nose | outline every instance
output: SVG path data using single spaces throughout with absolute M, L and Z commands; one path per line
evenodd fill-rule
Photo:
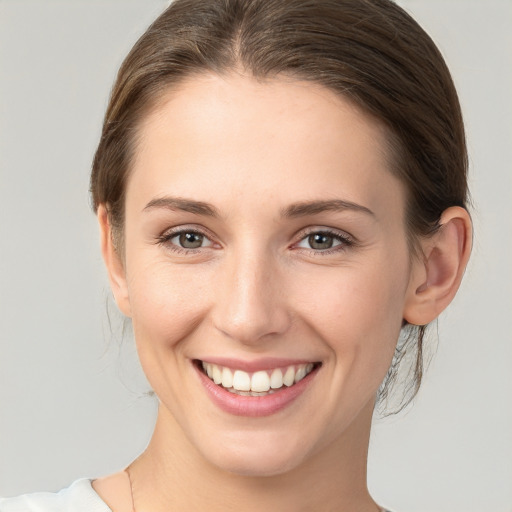
M 233 254 L 222 270 L 222 277 L 218 283 L 218 292 L 213 313 L 213 319 L 215 327 L 228 337 L 246 345 L 260 344 L 265 340 L 273 340 L 278 335 L 284 334 L 289 328 L 291 321 L 290 312 L 286 306 L 285 286 L 275 257 L 263 254 L 257 255 L 253 253 L 248 255 L 237 255 Z

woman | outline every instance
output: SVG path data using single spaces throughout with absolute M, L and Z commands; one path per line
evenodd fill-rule
M 386 398 L 405 346 L 416 352 L 413 395 L 421 379 L 424 328 L 444 310 L 456 294 L 471 250 L 471 223 L 467 208 L 467 159 L 460 107 L 448 70 L 431 40 L 406 13 L 389 1 L 176 0 L 145 33 L 125 60 L 114 86 L 92 172 L 91 191 L 100 226 L 103 254 L 117 306 L 131 319 L 141 363 L 160 403 L 155 431 L 146 451 L 122 472 L 95 481 L 81 480 L 59 495 L 36 495 L 0 502 L 0 510 L 93 510 L 118 512 L 152 510 L 295 510 L 381 511 L 366 488 L 366 461 L 371 420 L 377 397 Z

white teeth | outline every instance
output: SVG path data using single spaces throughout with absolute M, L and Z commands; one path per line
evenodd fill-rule
M 251 379 L 248 373 L 240 370 L 236 370 L 234 374 L 232 387 L 237 390 L 242 391 L 251 391 Z
M 224 367 L 222 370 L 222 386 L 225 388 L 229 388 L 233 386 L 233 374 L 229 368 Z
M 253 374 L 251 380 L 251 390 L 257 392 L 267 392 L 270 388 L 270 379 L 268 373 L 265 371 L 258 371 Z
M 230 388 L 226 391 L 228 391 L 233 394 L 236 394 L 242 396 L 264 396 L 268 394 L 272 394 L 276 391 L 271 389 L 267 392 L 263 392 L 247 391 L 240 391 L 233 389 L 235 388 Z
M 289 387 L 301 380 L 313 370 L 314 364 L 312 363 L 288 366 L 286 370 L 279 368 L 271 370 L 263 370 L 255 372 L 252 375 L 242 370 L 234 370 L 211 363 L 202 362 L 202 367 L 204 371 L 215 384 L 219 385 L 232 392 L 243 395 L 252 396 L 258 396 L 271 393 L 285 386 Z
M 217 365 L 212 365 L 212 377 L 215 384 L 220 384 L 222 381 L 222 373 L 220 369 Z
M 295 383 L 296 383 L 303 379 L 306 375 L 306 369 L 304 365 L 300 365 L 295 375 Z
M 281 369 L 275 369 L 274 371 L 273 369 L 270 379 L 270 387 L 273 389 L 278 389 L 282 387 L 283 385 L 283 375 Z
M 293 366 L 289 366 L 291 367 L 288 367 L 283 377 L 283 384 L 289 387 L 294 384 L 295 378 L 295 371 Z
M 202 362 L 202 367 L 203 369 L 210 379 L 212 379 L 212 364 L 204 362 Z

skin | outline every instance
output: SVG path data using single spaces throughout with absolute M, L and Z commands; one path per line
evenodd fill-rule
M 346 100 L 317 85 L 282 78 L 261 82 L 238 74 L 196 76 L 169 93 L 145 119 L 140 128 L 140 142 L 127 187 L 123 254 L 115 250 L 104 205 L 98 210 L 104 256 L 117 304 L 132 321 L 141 363 L 160 403 L 155 431 L 147 450 L 129 467 L 137 510 L 262 510 L 266 507 L 287 511 L 311 510 L 378 511 L 366 488 L 366 460 L 375 394 L 388 369 L 403 320 L 422 325 L 434 319 L 451 301 L 459 285 L 470 250 L 471 225 L 466 210 L 452 207 L 443 213 L 441 230 L 434 237 L 421 241 L 424 259 L 411 256 L 405 228 L 405 189 L 391 173 L 384 128 Z M 294 358 L 322 364 L 304 392 L 290 406 L 266 417 L 250 418 L 221 411 L 206 395 L 191 361 L 217 357 L 253 361 L 263 357 Z M 129 510 L 126 473 L 94 481 L 95 489 L 115 511 Z M 203 232 L 204 245 L 192 251 L 180 251 L 175 229 Z M 180 209 L 169 198 L 206 202 L 216 215 Z M 299 204 L 343 200 L 345 208 L 318 208 L 297 214 Z M 310 234 L 327 232 L 333 237 L 331 249 L 312 248 Z

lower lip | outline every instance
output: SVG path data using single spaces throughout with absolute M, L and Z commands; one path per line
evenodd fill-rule
M 305 377 L 297 383 L 290 387 L 284 387 L 277 391 L 271 394 L 260 396 L 244 396 L 229 392 L 221 386 L 217 385 L 194 364 L 194 366 L 205 389 L 208 395 L 211 399 L 219 408 L 228 413 L 239 416 L 254 417 L 260 417 L 272 415 L 284 409 L 288 406 L 303 393 L 311 383 L 319 368 L 316 368 Z

